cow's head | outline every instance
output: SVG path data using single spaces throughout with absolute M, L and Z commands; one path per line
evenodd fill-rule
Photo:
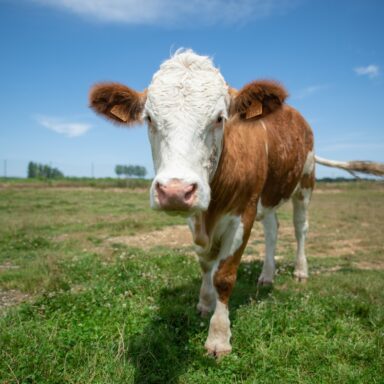
M 93 86 L 90 95 L 90 104 L 95 111 L 120 124 L 131 125 L 146 121 L 148 126 L 148 133 L 151 144 L 154 166 L 156 174 L 151 187 L 150 194 L 151 206 L 156 209 L 194 212 L 207 210 L 210 200 L 210 190 L 209 183 L 215 173 L 221 154 L 225 121 L 232 115 L 237 114 L 242 118 L 251 118 L 262 114 L 276 103 L 280 105 L 285 96 L 269 97 L 273 93 L 258 83 L 251 83 L 238 92 L 230 90 L 223 77 L 208 57 L 198 55 L 189 50 L 178 53 L 163 63 L 153 77 L 148 89 L 141 93 L 116 83 L 103 83 Z M 263 112 L 263 100 L 266 102 Z M 276 84 L 269 83 L 272 88 Z

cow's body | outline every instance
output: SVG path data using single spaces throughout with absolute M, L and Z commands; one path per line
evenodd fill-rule
M 197 249 L 203 276 L 198 309 L 204 315 L 214 310 L 210 323 L 208 339 L 205 345 L 209 353 L 219 355 L 227 353 L 231 350 L 230 339 L 231 334 L 228 313 L 228 301 L 236 279 L 237 269 L 255 219 L 262 220 L 266 241 L 266 256 L 259 283 L 264 284 L 272 283 L 275 270 L 274 257 L 278 226 L 276 208 L 292 197 L 294 209 L 294 225 L 298 245 L 295 275 L 300 281 L 308 277 L 304 245 L 307 228 L 307 209 L 314 183 L 313 135 L 309 126 L 298 112 L 284 103 L 286 92 L 278 83 L 263 81 L 251 83 L 239 91 L 230 90 L 217 70 L 208 59 L 188 51 L 179 54 L 164 63 L 155 75 L 147 93 L 138 93 L 126 87 L 114 84 L 98 84 L 91 93 L 91 105 L 97 111 L 116 121 L 129 124 L 139 121 L 143 115 L 148 121 L 156 174 L 151 190 L 151 204 L 156 209 L 185 211 L 190 213 L 189 223 Z
M 294 209 L 294 222 L 298 248 L 295 275 L 301 281 L 308 277 L 307 265 L 304 250 L 304 242 L 307 229 L 307 209 L 314 183 L 313 135 L 311 129 L 298 112 L 289 106 L 285 106 L 263 119 L 247 121 L 241 121 L 236 118 L 227 122 L 222 155 L 215 177 L 211 184 L 211 202 L 207 211 L 191 220 L 190 227 L 199 246 L 198 252 L 203 273 L 203 278 L 198 309 L 205 314 L 217 308 L 211 322 L 210 332 L 206 345 L 207 349 L 217 354 L 230 351 L 229 340 L 230 336 L 228 316 L 226 307 L 231 291 L 236 279 L 237 268 L 250 234 L 255 218 L 263 222 L 266 244 L 266 255 L 262 273 L 259 278 L 259 284 L 272 284 L 275 269 L 274 258 L 278 224 L 275 209 L 292 197 Z M 200 239 L 206 235 L 205 241 Z

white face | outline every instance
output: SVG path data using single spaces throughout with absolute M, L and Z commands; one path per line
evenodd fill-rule
M 158 209 L 193 211 L 207 210 L 210 200 L 210 193 L 209 182 L 212 178 L 216 169 L 221 152 L 223 136 L 224 123 L 228 116 L 229 100 L 228 87 L 220 73 L 213 65 L 210 58 L 199 56 L 189 50 L 178 54 L 162 64 L 158 72 L 154 75 L 148 90 L 144 113 L 144 117 L 148 123 L 148 129 L 156 175 L 151 188 L 150 194 L 151 206 Z

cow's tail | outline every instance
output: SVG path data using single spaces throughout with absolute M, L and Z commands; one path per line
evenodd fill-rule
M 381 163 L 369 161 L 353 161 L 343 162 L 325 159 L 317 156 L 315 156 L 316 163 L 326 166 L 331 167 L 339 168 L 347 171 L 353 175 L 353 176 L 358 177 L 354 172 L 359 172 L 379 176 L 384 177 L 384 163 Z

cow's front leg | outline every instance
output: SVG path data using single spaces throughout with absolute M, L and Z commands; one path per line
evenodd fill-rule
M 208 337 L 205 344 L 208 353 L 217 357 L 230 353 L 232 349 L 230 342 L 231 334 L 228 305 L 229 299 L 237 277 L 237 269 L 243 252 L 249 237 L 255 214 L 255 210 L 251 209 L 246 215 L 240 216 L 233 216 L 226 229 L 221 235 L 221 244 L 219 253 L 213 271 L 213 285 L 216 296 L 215 308 L 214 313 L 210 321 Z
M 188 223 L 193 237 L 194 242 L 197 247 L 196 250 L 199 256 L 199 260 L 202 272 L 202 284 L 200 290 L 199 301 L 197 305 L 197 309 L 200 313 L 204 317 L 214 310 L 216 303 L 216 293 L 213 286 L 212 275 L 213 268 L 215 264 L 215 258 L 212 254 L 212 248 L 209 244 L 209 238 L 205 226 L 205 218 L 202 213 L 198 213 L 189 219 Z
M 200 257 L 200 264 L 202 271 L 202 284 L 200 290 L 199 301 L 197 305 L 197 309 L 203 317 L 207 316 L 210 313 L 215 309 L 216 301 L 216 291 L 213 285 L 212 270 L 214 266 L 214 262 L 210 261 L 207 261 Z
M 230 353 L 232 349 L 230 342 L 231 335 L 229 315 L 228 304 L 229 298 L 235 282 L 237 273 L 237 268 L 240 257 L 236 263 L 233 257 L 228 258 L 228 259 L 221 261 L 214 275 L 214 284 L 216 295 L 215 311 L 210 321 L 209 332 L 205 345 L 208 353 L 217 357 Z

